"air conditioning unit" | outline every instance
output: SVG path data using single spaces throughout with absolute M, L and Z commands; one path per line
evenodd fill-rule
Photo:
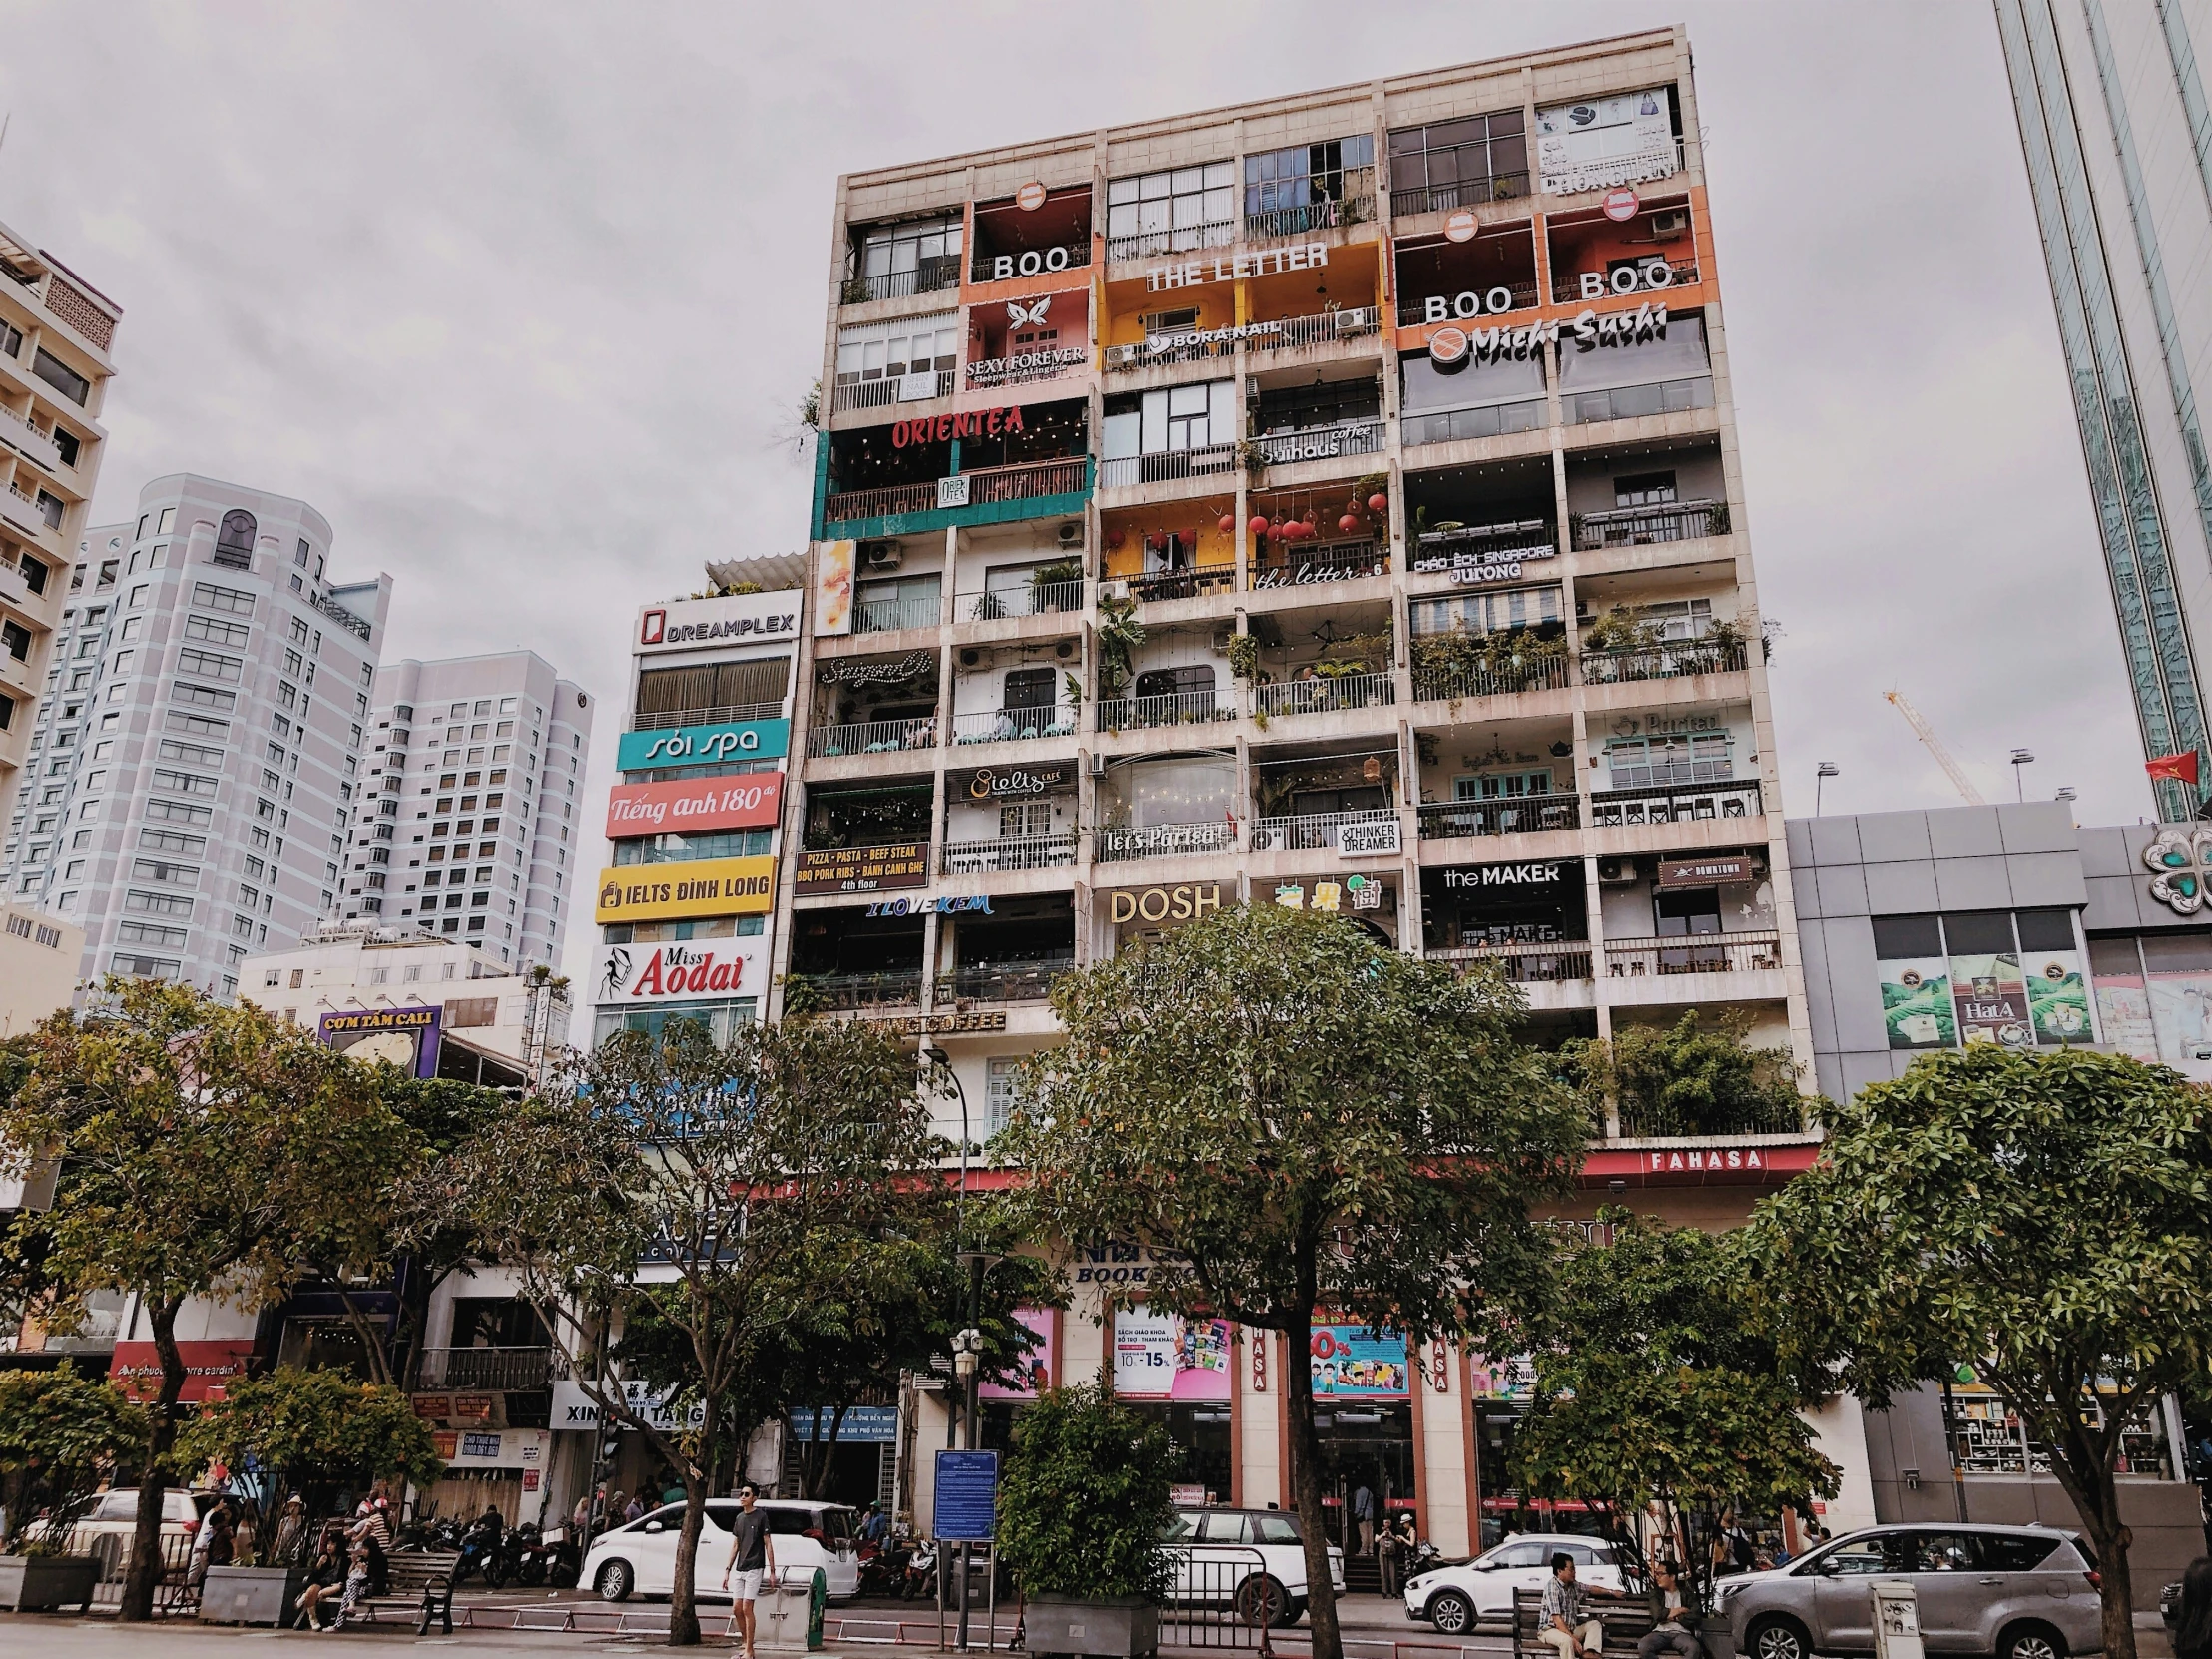
M 1095 780 L 1104 780 L 1108 775 L 1108 763 L 1106 757 L 1102 755 L 1094 755 L 1091 760 L 1090 775 Z
M 1235 636 L 1235 629 L 1233 625 L 1226 624 L 1216 628 L 1211 641 L 1212 649 L 1217 653 L 1227 653 Z
M 1600 883 L 1629 883 L 1637 880 L 1637 868 L 1633 858 L 1600 858 L 1597 863 Z
M 1651 231 L 1655 238 L 1668 238 L 1682 235 L 1688 231 L 1690 223 L 1688 210 L 1673 210 L 1654 214 L 1651 219 Z
M 1077 521 L 1070 521 L 1059 525 L 1057 533 L 1057 543 L 1063 549 L 1079 548 L 1083 543 L 1084 535 L 1083 525 Z
M 1068 640 L 1062 640 L 1055 647 L 1055 656 L 1062 661 L 1070 660 L 1075 655 L 1075 642 Z
M 1250 834 L 1250 850 L 1255 853 L 1288 849 L 1288 834 L 1286 830 L 1254 829 Z
M 864 568 L 871 572 L 896 571 L 902 563 L 902 549 L 898 541 L 864 541 L 859 548 Z
M 961 650 L 960 657 L 961 666 L 972 669 L 980 664 L 982 653 L 978 650 L 970 648 Z

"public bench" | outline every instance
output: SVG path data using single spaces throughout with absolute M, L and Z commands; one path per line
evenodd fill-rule
M 452 1634 L 451 1604 L 453 1593 L 453 1576 L 460 1558 L 459 1551 L 396 1550 L 386 1554 L 387 1584 L 383 1594 L 357 1600 L 351 1614 L 376 1623 L 380 1610 L 416 1614 L 416 1635 L 426 1634 L 434 1617 L 442 1621 L 442 1633 Z
M 1654 1623 L 1648 1602 L 1641 1597 L 1619 1600 L 1587 1594 L 1586 1616 L 1602 1621 L 1605 1651 L 1633 1653 L 1642 1637 L 1650 1632 Z M 1513 1659 L 1558 1659 L 1555 1649 L 1538 1639 L 1542 1588 L 1516 1588 L 1513 1592 Z

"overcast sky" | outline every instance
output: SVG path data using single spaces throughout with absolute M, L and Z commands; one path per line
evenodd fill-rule
M 1827 812 L 1956 804 L 1957 797 L 1882 694 L 1904 689 L 1994 799 L 2012 793 L 2008 751 L 2031 747 L 2030 796 L 2076 787 L 2081 823 L 2131 822 L 2150 809 L 1991 10 L 1985 0 L 1721 5 L 1445 0 L 1437 5 L 1245 3 L 728 5 L 69 3 L 1 0 L 0 108 L 13 118 L 0 158 L 0 216 L 124 306 L 96 522 L 128 517 L 147 478 L 187 469 L 308 499 L 333 523 L 337 577 L 389 571 L 397 581 L 385 660 L 531 647 L 603 700 L 586 826 L 602 820 L 635 606 L 698 587 L 703 559 L 802 547 L 811 478 L 788 454 L 792 410 L 819 369 L 834 178 L 837 173 L 1686 21 L 1695 56 L 1762 610 L 1783 625 L 1771 675 L 1789 812 L 1810 814 L 1816 762 L 1837 761 Z M 588 927 L 569 939 L 570 970 L 585 967 Z

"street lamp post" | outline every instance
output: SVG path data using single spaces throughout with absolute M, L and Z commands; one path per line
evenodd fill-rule
M 2014 748 L 2010 753 L 2009 761 L 2015 772 L 2016 801 L 2024 802 L 2024 776 L 2021 770 L 2025 765 L 2033 764 L 2035 757 L 2031 751 L 2025 748 Z
M 1816 775 L 1816 819 L 1821 815 L 1822 792 L 1826 780 L 1840 776 L 1840 768 L 1833 761 L 1823 761 L 1818 764 Z

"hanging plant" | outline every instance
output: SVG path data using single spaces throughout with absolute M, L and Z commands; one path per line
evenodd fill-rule
M 1256 636 L 1249 634 L 1238 634 L 1231 637 L 1227 653 L 1233 676 L 1237 679 L 1250 682 L 1256 679 L 1259 667 L 1260 646 Z
M 1131 678 L 1133 653 L 1145 643 L 1146 631 L 1137 618 L 1136 601 L 1107 595 L 1100 599 L 1096 637 L 1099 654 L 1099 687 L 1102 696 L 1116 696 Z

